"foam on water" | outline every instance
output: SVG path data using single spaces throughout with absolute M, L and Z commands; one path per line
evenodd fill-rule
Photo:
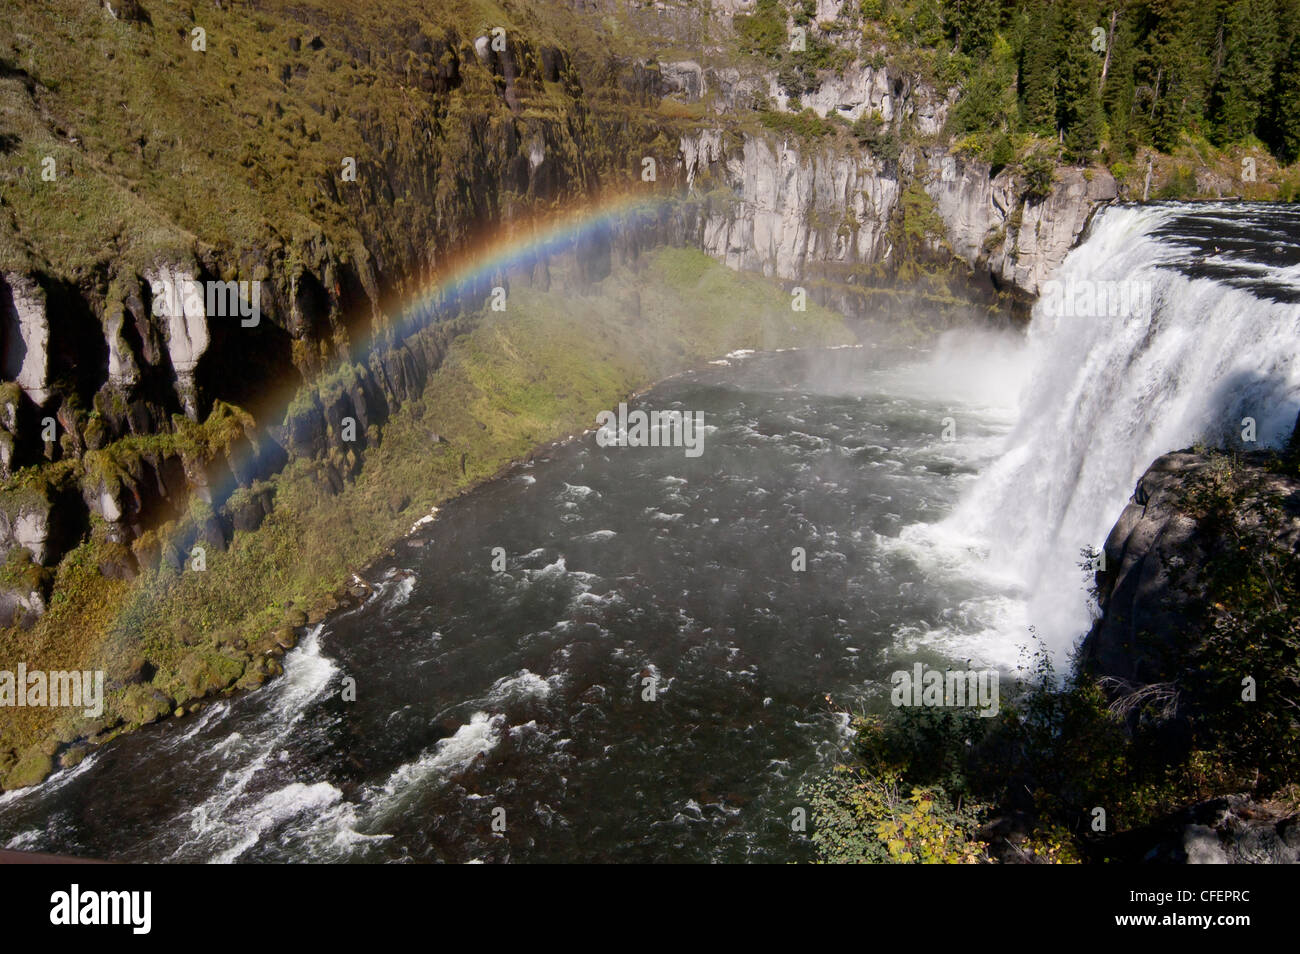
M 422 790 L 468 768 L 475 759 L 489 752 L 500 743 L 507 722 L 503 714 L 490 715 L 482 710 L 473 713 L 469 722 L 460 726 L 452 736 L 441 740 L 431 749 L 412 761 L 399 766 L 372 795 L 373 808 L 369 815 L 369 821 L 381 821 L 388 815 L 401 809 L 407 800 L 418 796 Z
M 937 528 L 919 528 L 908 536 L 911 543 L 941 542 L 1017 582 L 1028 603 L 1026 615 L 1056 652 L 1067 650 L 1092 620 L 1079 551 L 1100 548 L 1142 473 L 1156 457 L 1203 440 L 1212 445 L 1239 444 L 1243 418 L 1256 420 L 1260 446 L 1280 446 L 1290 434 L 1300 405 L 1300 364 L 1294 343 L 1300 339 L 1300 308 L 1213 279 L 1193 277 L 1186 267 L 1187 247 L 1175 232 L 1192 226 L 1200 212 L 1184 206 L 1110 208 L 1101 213 L 1086 241 L 1071 253 L 1055 277 L 1064 283 L 1139 282 L 1151 285 L 1151 308 L 1124 315 L 1065 317 L 1037 304 L 1020 361 L 1026 370 L 1017 423 L 1003 454 L 976 482 L 951 517 Z M 1289 269 L 1257 265 L 1278 285 L 1287 283 Z
M 192 834 L 173 849 L 171 857 L 177 860 L 192 858 L 196 851 L 216 861 L 235 860 L 257 842 L 260 832 L 301 812 L 310 812 L 337 800 L 337 792 L 331 797 L 319 785 L 290 785 L 264 796 L 249 795 L 250 787 L 261 771 L 276 763 L 285 737 L 301 720 L 309 704 L 326 691 L 338 670 L 334 662 L 321 653 L 319 640 L 323 627 L 317 624 L 284 659 L 285 674 L 268 697 L 271 716 L 255 724 L 251 733 L 232 732 L 220 743 L 200 753 L 199 757 L 233 763 L 230 769 L 222 773 L 217 789 L 188 811 L 185 826 Z M 219 718 L 219 714 L 204 714 L 207 719 Z

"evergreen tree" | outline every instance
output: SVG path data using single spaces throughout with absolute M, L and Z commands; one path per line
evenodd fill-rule
M 1100 145 L 1100 113 L 1098 90 L 1100 60 L 1092 48 L 1090 27 L 1077 7 L 1065 16 L 1057 95 L 1057 115 L 1067 158 L 1077 162 L 1085 162 Z
M 1198 9 L 1203 0 L 1152 0 L 1149 6 L 1152 23 L 1147 45 L 1149 51 L 1145 68 L 1152 103 L 1149 112 L 1153 144 L 1166 152 L 1175 146 L 1183 130 L 1198 126 L 1204 114 L 1209 77 L 1212 73 L 1212 54 L 1216 32 L 1214 7 L 1208 4 Z
M 1055 3 L 1039 2 L 1030 4 L 1025 21 L 1024 37 L 1020 58 L 1019 86 L 1022 122 L 1027 129 L 1043 135 L 1054 135 L 1056 131 L 1057 106 L 1056 101 L 1058 51 L 1057 47 L 1058 11 Z
M 1278 49 L 1279 30 L 1276 4 L 1271 0 L 1238 0 L 1230 7 L 1223 31 L 1223 65 L 1216 82 L 1211 104 L 1215 138 L 1220 144 L 1239 141 L 1256 133 L 1261 115 L 1272 90 Z
M 1109 127 L 1112 144 L 1126 154 L 1131 154 L 1137 143 L 1137 102 L 1135 73 L 1137 65 L 1138 43 L 1135 18 L 1127 11 L 1121 11 L 1114 33 L 1109 39 L 1110 63 L 1101 92 L 1102 111 Z
M 943 15 L 946 28 L 955 41 L 959 51 L 975 58 L 985 56 L 990 50 L 999 25 L 1001 9 L 1000 0 L 943 0 Z
M 1287 52 L 1281 59 L 1277 74 L 1273 104 L 1270 143 L 1283 161 L 1290 163 L 1300 158 L 1300 33 L 1291 40 Z

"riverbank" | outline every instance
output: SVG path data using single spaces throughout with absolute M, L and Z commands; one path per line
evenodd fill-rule
M 800 313 L 782 288 L 760 277 L 732 272 L 698 252 L 661 248 L 581 292 L 556 275 L 551 289 L 512 288 L 505 313 L 482 312 L 417 334 L 447 336 L 446 355 L 421 394 L 389 418 L 353 480 L 333 494 L 319 478 L 317 461 L 298 458 L 256 490 L 273 496 L 276 506 L 256 530 L 236 532 L 226 552 L 208 552 L 204 570 L 163 564 L 131 583 L 98 576 L 93 541 L 59 570 L 77 584 L 80 598 L 55 605 L 30 631 L 6 630 L 1 648 L 5 659 L 26 659 L 30 668 L 107 670 L 105 714 L 96 720 L 48 708 L 11 709 L 0 730 L 0 765 L 6 789 L 37 783 L 57 767 L 71 765 L 118 734 L 175 714 L 191 713 L 207 699 L 259 685 L 280 672 L 279 656 L 295 642 L 297 628 L 319 619 L 346 599 L 351 574 L 376 559 L 432 508 L 479 483 L 543 444 L 592 427 L 596 412 L 663 378 L 734 350 L 834 346 L 856 340 L 842 318 L 812 303 Z

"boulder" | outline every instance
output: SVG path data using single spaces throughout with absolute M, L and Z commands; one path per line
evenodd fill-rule
M 1102 613 L 1080 647 L 1080 662 L 1095 674 L 1135 685 L 1169 679 L 1198 641 L 1205 598 L 1198 577 L 1211 559 L 1234 559 L 1241 542 L 1197 521 L 1187 513 L 1181 498 L 1196 476 L 1211 464 L 1205 455 L 1184 451 L 1161 456 L 1139 480 L 1131 500 L 1113 527 L 1104 547 L 1106 569 L 1098 577 L 1098 595 Z M 1249 472 L 1257 487 L 1243 506 L 1248 522 L 1256 500 L 1272 497 L 1285 501 L 1285 524 L 1278 529 L 1277 543 L 1292 550 L 1300 546 L 1300 480 L 1270 470 L 1266 456 L 1243 455 L 1236 465 L 1241 473 Z
M 1109 860 L 1131 863 L 1200 864 L 1300 864 L 1300 814 L 1280 803 L 1262 802 L 1243 793 L 1198 803 L 1156 823 L 1120 834 L 1105 842 L 1104 853 Z

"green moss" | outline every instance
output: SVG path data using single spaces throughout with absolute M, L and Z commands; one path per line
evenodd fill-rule
M 805 108 L 796 113 L 789 113 L 772 110 L 761 110 L 759 118 L 763 126 L 784 134 L 790 134 L 809 139 L 816 139 L 833 135 L 841 128 L 836 123 L 822 118 L 812 108 Z
M 125 688 L 114 703 L 114 710 L 128 726 L 137 726 L 151 723 L 164 716 L 172 710 L 172 701 L 156 688 L 142 684 L 134 684 Z
M 4 778 L 3 783 L 5 789 L 21 788 L 37 784 L 50 774 L 54 768 L 52 756 L 37 748 L 33 748 L 20 757 L 17 763 Z
M 905 187 L 901 195 L 897 223 L 901 245 L 911 250 L 914 258 L 924 258 L 924 248 L 932 243 L 944 241 L 946 233 L 942 219 L 935 208 L 933 199 L 925 190 L 920 180 L 911 179 Z
M 54 575 L 52 570 L 35 562 L 27 547 L 17 546 L 10 549 L 0 569 L 0 587 L 22 593 L 39 592 L 43 594 L 47 592 Z
M 230 686 L 242 676 L 245 670 L 245 663 L 219 652 L 207 651 L 195 651 L 185 655 L 178 669 L 175 682 L 161 681 L 161 688 L 173 696 L 178 706 L 184 705 L 191 700 L 199 699 Z

